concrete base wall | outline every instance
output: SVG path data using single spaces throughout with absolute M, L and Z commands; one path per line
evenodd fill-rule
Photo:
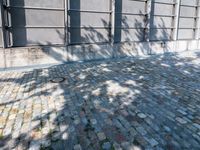
M 113 46 L 109 44 L 99 45 L 95 44 L 89 45 L 83 45 L 63 47 L 32 47 L 16 48 L 0 49 L 0 69 L 10 68 L 14 67 L 18 67 L 31 66 L 53 64 L 69 62 L 78 61 L 96 60 L 103 59 L 129 57 L 145 56 L 155 54 L 163 54 L 167 52 L 179 52 L 183 51 L 190 50 L 200 49 L 200 40 L 192 40 L 190 41 L 173 41 L 162 43 L 164 42 L 130 42 L 115 44 Z

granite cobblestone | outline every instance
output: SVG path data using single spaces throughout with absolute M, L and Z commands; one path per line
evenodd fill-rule
M 0 72 L 0 149 L 28 149 L 32 150 L 55 149 L 77 150 L 104 149 L 114 150 L 156 149 L 160 150 L 169 149 L 192 149 L 196 150 L 200 149 L 200 62 L 199 51 L 193 51 L 190 55 L 170 54 L 139 59 L 124 59 L 72 64 L 65 64 L 42 69 L 37 69 L 30 71 Z M 64 77 L 64 81 L 60 83 L 51 82 L 52 79 Z

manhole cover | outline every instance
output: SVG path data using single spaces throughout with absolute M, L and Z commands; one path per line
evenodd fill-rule
M 64 77 L 57 77 L 50 80 L 52 83 L 60 83 L 66 80 L 65 79 Z

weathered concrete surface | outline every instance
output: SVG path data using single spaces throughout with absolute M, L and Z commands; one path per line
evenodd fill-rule
M 0 49 L 0 68 L 4 68 L 5 67 L 4 56 L 4 50 L 2 49 Z
M 44 69 L 38 69 L 33 71 L 21 72 L 1 72 L 0 77 L 0 149 L 32 149 L 37 150 L 41 149 L 70 150 L 74 149 L 76 150 L 123 149 L 127 150 L 136 149 L 157 149 L 161 150 L 172 149 L 200 149 L 200 51 L 188 51 L 183 53 L 175 54 L 157 55 L 141 59 L 123 59 L 112 61 L 62 65 Z M 61 83 L 51 83 L 50 80 L 56 77 L 64 77 L 65 81 Z
M 114 44 L 113 46 L 109 44 L 104 44 L 80 45 L 64 47 L 38 47 L 16 48 L 6 49 L 6 65 L 9 69 L 9 67 L 17 67 L 30 66 L 61 63 L 65 62 L 80 61 L 95 60 L 102 59 L 117 58 L 128 57 L 132 57 L 145 56 L 155 54 L 162 54 L 170 52 L 182 52 L 188 50 L 195 50 L 200 48 L 199 41 L 195 40 L 191 41 L 178 41 L 164 42 L 166 43 L 160 42 L 135 42 Z M 0 68 L 4 68 L 5 64 L 1 63 Z M 2 53 L 1 55 L 0 57 L 2 57 Z
M 5 53 L 6 63 L 7 68 L 14 67 L 30 66 L 37 65 L 48 64 L 52 64 L 66 62 L 67 60 L 67 55 L 66 48 L 62 47 L 30 47 L 26 48 L 11 48 L 5 49 Z M 1 64 L 0 68 L 3 68 L 4 64 Z M 2 54 L 1 56 L 3 56 Z

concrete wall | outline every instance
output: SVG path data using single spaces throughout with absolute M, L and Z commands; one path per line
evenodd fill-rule
M 140 56 L 152 54 L 160 54 L 166 52 L 175 52 L 199 48 L 200 24 L 200 13 L 199 0 L 110 0 L 37 0 L 37 2 L 34 0 L 4 0 L 4 6 L 1 2 L 1 10 L 0 23 L 3 22 L 0 26 L 0 47 L 4 44 L 8 48 L 0 50 L 0 68 L 18 67 L 59 63 L 75 61 L 81 61 L 114 58 Z M 160 43 L 165 43 L 164 45 Z
M 0 49 L 0 69 L 10 68 L 13 67 L 36 66 L 54 64 L 58 64 L 68 62 L 95 60 L 103 59 L 118 58 L 131 57 L 146 56 L 156 54 L 162 54 L 170 52 L 180 52 L 188 50 L 194 50 L 200 48 L 200 40 L 190 40 L 184 41 L 175 41 L 167 42 L 164 44 L 161 42 L 127 42 L 119 44 L 114 44 L 113 46 L 109 44 L 94 44 L 70 46 L 68 48 L 64 47 L 36 47 L 16 48 Z

